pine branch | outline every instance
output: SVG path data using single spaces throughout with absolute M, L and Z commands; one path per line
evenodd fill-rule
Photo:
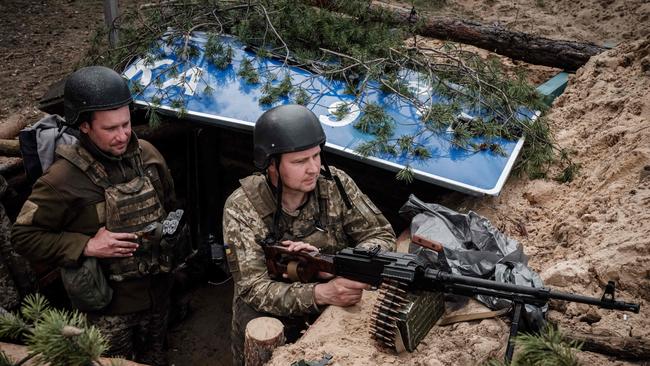
M 88 327 L 85 316 L 75 311 L 71 313 L 58 310 L 51 310 L 44 313 L 41 320 L 36 325 L 32 334 L 27 337 L 28 349 L 36 355 L 38 362 L 59 365 L 84 366 L 99 358 L 102 353 L 107 349 L 107 342 L 101 335 L 96 327 Z
M 30 329 L 30 325 L 26 322 L 21 317 L 11 313 L 0 316 L 0 338 L 6 338 L 10 339 L 21 340 L 27 333 Z
M 513 359 L 513 365 L 524 365 L 549 366 L 553 365 L 566 366 L 578 366 L 579 363 L 574 351 L 579 350 L 582 345 L 578 342 L 573 341 L 567 342 L 563 339 L 561 332 L 550 324 L 540 335 L 523 334 L 515 338 L 515 344 L 518 350 Z
M 101 61 L 119 69 L 140 55 L 150 63 L 164 56 L 158 51 L 152 51 L 152 44 L 164 45 L 181 59 L 151 82 L 155 85 L 162 86 L 161 76 L 172 78 L 178 76 L 180 70 L 188 70 L 199 51 L 190 39 L 193 31 L 199 29 L 207 31 L 208 39 L 203 50 L 206 60 L 221 70 L 231 66 L 234 50 L 220 41 L 221 34 L 233 34 L 257 52 L 258 57 L 272 57 L 281 60 L 285 66 L 290 62 L 323 77 L 344 81 L 347 86 L 346 92 L 358 97 L 377 88 L 397 100 L 411 104 L 421 112 L 422 133 L 437 132 L 452 125 L 455 131 L 450 143 L 469 151 L 487 151 L 502 155 L 505 151 L 493 142 L 493 138 L 499 137 L 511 140 L 526 136 L 526 143 L 516 168 L 527 173 L 531 178 L 546 176 L 551 165 L 558 162 L 564 167 L 557 181 L 569 181 L 578 174 L 579 166 L 572 163 L 570 157 L 560 157 L 562 151 L 553 140 L 547 121 L 541 117 L 534 120 L 519 115 L 521 108 L 544 110 L 540 97 L 520 72 L 510 78 L 496 59 L 484 59 L 447 42 L 440 48 L 422 47 L 415 42 L 410 46 L 404 45 L 404 39 L 414 32 L 418 25 L 402 26 L 388 22 L 389 16 L 368 8 L 366 1 L 353 0 L 336 4 L 350 16 L 323 9 L 316 9 L 299 0 L 280 0 L 271 2 L 229 1 L 227 8 L 208 0 L 164 1 L 140 6 L 135 14 L 124 13 L 120 22 L 122 43 L 112 50 L 99 41 L 106 35 L 101 30 L 97 32 L 86 60 Z M 393 136 L 394 122 L 385 112 L 382 117 L 373 104 L 363 106 L 362 118 L 353 125 L 363 132 L 375 135 L 376 149 L 360 149 L 369 154 L 401 154 L 410 159 L 427 159 L 431 153 L 417 142 L 421 134 L 413 137 L 411 146 L 406 146 L 399 136 Z M 236 74 L 248 83 L 268 85 L 259 103 L 271 104 L 290 96 L 294 102 L 305 105 L 311 101 L 307 92 L 282 83 L 274 85 L 274 75 L 260 75 L 250 59 L 244 57 Z M 414 73 L 439 97 L 426 99 L 410 88 L 408 75 Z M 180 117 L 187 114 L 185 96 L 178 97 L 160 90 L 160 99 L 176 108 Z M 488 117 L 459 124 L 457 118 L 462 106 L 463 110 L 478 110 Z M 134 84 L 132 88 L 138 93 L 148 86 Z M 335 114 L 340 120 L 348 114 L 341 109 Z M 475 137 L 483 137 L 484 143 L 474 144 Z M 149 123 L 157 124 L 156 116 L 152 113 Z M 213 91 L 206 86 L 203 90 L 207 96 Z
M 33 358 L 37 364 L 84 366 L 97 361 L 102 353 L 107 349 L 108 344 L 97 328 L 88 326 L 84 315 L 77 312 L 70 312 L 50 308 L 46 299 L 40 294 L 26 296 L 20 311 L 24 319 L 13 313 L 0 316 L 0 337 L 12 335 L 14 339 L 20 339 L 26 342 L 29 351 L 29 355 L 16 363 L 8 363 L 16 366 L 21 365 Z M 0 359 L 0 365 L 7 360 Z
M 28 321 L 33 323 L 42 318 L 45 311 L 49 309 L 50 305 L 46 298 L 38 294 L 29 294 L 23 301 L 23 305 L 21 308 L 21 313 L 24 318 Z
M 2 351 L 0 351 L 0 366 L 14 366 L 15 364 L 13 360 L 14 359 L 12 359 Z
M 402 169 L 397 173 L 396 178 L 397 180 L 402 181 L 408 184 L 412 183 L 414 179 L 414 174 L 410 166 L 407 165 L 406 167 Z

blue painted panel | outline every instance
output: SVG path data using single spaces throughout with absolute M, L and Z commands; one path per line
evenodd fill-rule
M 411 166 L 417 179 L 472 194 L 498 194 L 502 187 L 523 144 L 523 139 L 512 141 L 501 139 L 490 141 L 499 143 L 506 156 L 487 151 L 474 152 L 458 148 L 450 144 L 454 133 L 450 131 L 430 132 L 425 130 L 416 141 L 425 145 L 433 157 L 423 160 L 386 154 L 364 159 L 354 151 L 361 143 L 375 139 L 372 135 L 361 132 L 353 126 L 361 115 L 358 106 L 352 105 L 350 113 L 340 121 L 332 113 L 340 102 L 354 103 L 354 97 L 344 94 L 345 83 L 314 75 L 302 69 L 284 66 L 279 59 L 258 59 L 232 37 L 222 37 L 221 42 L 232 46 L 234 52 L 233 63 L 224 70 L 220 70 L 205 59 L 203 52 L 207 38 L 202 34 L 196 34 L 190 41 L 199 51 L 198 56 L 192 57 L 188 63 L 178 63 L 176 73 L 169 73 L 169 68 L 177 62 L 177 56 L 161 42 L 158 50 L 154 51 L 157 61 L 136 60 L 123 74 L 132 82 L 141 84 L 145 90 L 135 97 L 138 104 L 158 103 L 161 111 L 173 113 L 179 105 L 175 100 L 184 99 L 187 119 L 218 126 L 227 126 L 250 130 L 259 116 L 274 105 L 260 105 L 259 100 L 263 94 L 263 83 L 249 84 L 236 74 L 244 57 L 253 62 L 259 73 L 276 76 L 275 86 L 288 74 L 293 84 L 306 90 L 312 98 L 308 106 L 319 117 L 327 135 L 327 150 L 397 172 L 407 164 Z M 419 122 L 419 115 L 416 108 L 393 94 L 382 93 L 378 88 L 371 88 L 361 96 L 362 105 L 371 101 L 380 104 L 396 122 L 394 139 L 404 135 L 412 135 L 425 128 Z M 444 98 L 418 85 L 430 85 L 412 72 L 404 75 L 409 81 L 410 88 L 422 101 L 431 100 L 444 103 Z M 470 116 L 480 116 L 480 111 L 465 108 L 463 112 Z M 522 117 L 531 117 L 531 113 L 522 110 Z M 283 98 L 278 104 L 291 102 L 290 98 Z M 484 142 L 480 138 L 473 141 L 479 143 Z

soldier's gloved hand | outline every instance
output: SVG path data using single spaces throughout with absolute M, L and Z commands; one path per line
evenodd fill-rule
M 317 284 L 314 289 L 314 297 L 317 305 L 331 305 L 342 306 L 342 307 L 354 305 L 360 301 L 362 296 L 362 290 L 367 289 L 371 286 L 361 282 L 354 281 L 341 277 L 337 277 L 324 284 Z
M 104 227 L 101 227 L 95 235 L 88 242 L 83 252 L 85 256 L 89 256 L 102 258 L 121 257 L 128 257 L 133 256 L 133 252 L 138 248 L 138 244 L 131 240 L 137 240 L 137 235 L 130 233 L 117 233 L 109 231 Z

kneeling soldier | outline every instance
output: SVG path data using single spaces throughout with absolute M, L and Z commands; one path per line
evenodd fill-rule
M 317 316 L 325 305 L 351 306 L 361 299 L 362 290 L 368 285 L 343 278 L 335 278 L 323 283 L 284 283 L 271 280 L 268 275 L 261 243 L 281 242 L 291 250 L 319 250 L 325 253 L 333 253 L 348 246 L 379 247 L 383 250 L 395 250 L 395 236 L 390 224 L 366 195 L 362 193 L 351 178 L 342 171 L 326 164 L 321 153 L 326 138 L 318 118 L 308 109 L 299 105 L 283 105 L 265 112 L 257 121 L 254 131 L 254 163 L 263 172 L 240 180 L 241 186 L 226 201 L 223 220 L 224 242 L 232 248 L 227 258 L 236 283 L 233 302 L 232 345 L 234 364 L 241 364 L 243 360 L 244 331 L 247 323 L 254 318 L 270 314 L 285 323 L 286 337 L 293 341 L 305 324 L 305 316 Z

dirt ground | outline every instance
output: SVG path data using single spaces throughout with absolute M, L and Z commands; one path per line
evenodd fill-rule
M 623 298 L 641 302 L 642 313 L 623 319 L 621 313 L 593 310 L 575 304 L 553 308 L 550 316 L 564 326 L 584 331 L 643 337 L 650 337 L 650 181 L 650 8 L 648 0 L 517 0 L 447 0 L 437 13 L 462 16 L 552 38 L 586 41 L 615 48 L 596 57 L 572 76 L 565 94 L 556 101 L 548 115 L 558 143 L 575 151 L 574 159 L 581 165 L 580 175 L 570 184 L 561 184 L 554 181 L 511 177 L 500 196 L 477 199 L 453 193 L 441 203 L 463 211 L 474 210 L 488 217 L 500 228 L 523 244 L 534 268 L 539 271 L 547 284 L 557 289 L 599 296 L 602 285 L 609 279 L 617 280 Z M 4 66 L 0 71 L 0 123 L 36 121 L 41 113 L 34 108 L 48 86 L 72 71 L 89 43 L 92 31 L 103 21 L 102 0 L 2 0 L 0 4 L 0 58 Z M 506 324 L 501 320 L 466 323 L 434 331 L 417 351 L 406 359 L 387 356 L 367 341 L 367 328 L 356 308 L 336 309 L 336 320 L 341 326 L 327 327 L 327 334 L 318 334 L 279 351 L 276 356 L 278 365 L 307 356 L 311 359 L 321 357 L 328 339 L 341 347 L 350 346 L 337 357 L 337 364 L 355 364 L 354 352 L 360 352 L 376 363 L 434 365 L 475 364 L 502 351 Z M 230 283 L 218 286 L 205 285 L 196 291 L 189 320 L 170 333 L 170 356 L 175 365 L 230 365 L 228 337 Z M 620 361 L 585 352 L 581 357 L 586 364 L 624 364 Z M 540 81 L 555 70 L 533 68 L 531 80 Z M 444 339 L 445 353 L 433 346 L 435 339 Z M 590 324 L 583 315 L 588 311 L 599 320 Z M 123 7 L 137 1 L 120 1 Z M 373 302 L 370 293 L 363 301 Z

